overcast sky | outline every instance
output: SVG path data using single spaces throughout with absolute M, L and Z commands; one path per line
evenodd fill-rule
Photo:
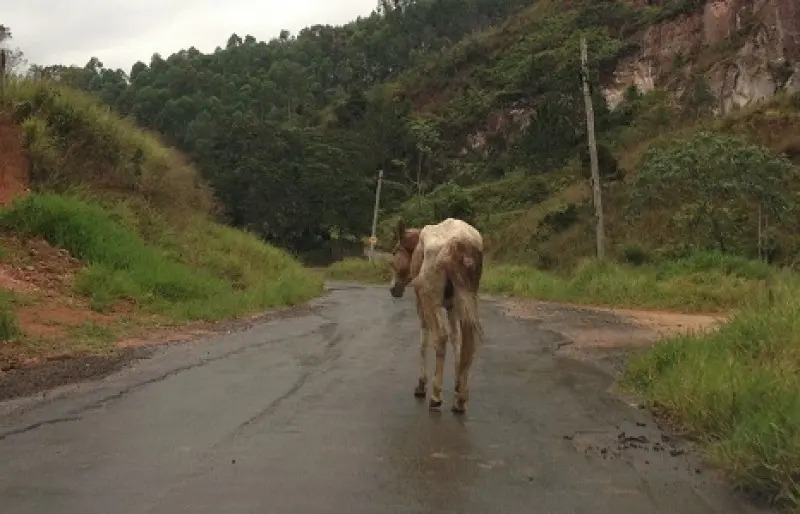
M 243 37 L 249 33 L 259 40 L 269 40 L 285 28 L 295 34 L 305 26 L 316 24 L 342 24 L 361 16 L 367 16 L 377 5 L 377 0 L 0 0 L 0 23 L 10 27 L 13 35 L 11 46 L 21 48 L 30 64 L 84 65 L 94 55 L 108 68 L 121 68 L 127 72 L 138 59 L 148 63 L 151 55 L 157 51 L 165 58 L 176 51 L 193 46 L 204 52 L 211 52 L 217 46 L 224 47 L 229 36 L 234 32 Z

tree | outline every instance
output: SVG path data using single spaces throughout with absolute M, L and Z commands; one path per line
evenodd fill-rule
M 780 220 L 790 208 L 786 185 L 797 175 L 793 165 L 785 156 L 772 154 L 766 149 L 737 136 L 701 131 L 689 137 L 674 140 L 662 146 L 652 148 L 646 153 L 634 183 L 633 208 L 640 213 L 646 209 L 672 209 L 676 205 L 682 206 L 672 212 L 672 222 L 683 228 L 682 237 L 686 248 L 716 249 L 725 252 L 739 252 L 752 254 L 758 240 L 754 235 L 759 225 L 759 213 L 769 214 L 771 219 Z
M 293 34 L 284 29 L 269 41 L 259 41 L 248 35 L 232 34 L 209 55 L 190 47 L 163 58 L 158 53 L 133 65 L 129 73 L 107 69 L 95 58 L 82 67 L 53 67 L 52 76 L 97 95 L 121 114 L 132 117 L 194 160 L 201 175 L 212 183 L 231 223 L 255 229 L 264 237 L 291 248 L 307 245 L 333 230 L 347 236 L 362 233 L 372 207 L 372 182 L 378 169 L 386 171 L 381 203 L 385 210 L 397 209 L 415 191 L 431 190 L 453 178 L 462 134 L 473 132 L 497 106 L 496 91 L 524 87 L 529 95 L 541 90 L 568 91 L 575 77 L 564 54 L 555 54 L 523 84 L 518 83 L 519 69 L 528 70 L 528 55 L 545 53 L 551 43 L 558 48 L 571 32 L 549 18 L 534 30 L 536 38 L 521 38 L 509 56 L 511 73 L 476 73 L 481 77 L 498 76 L 485 83 L 459 88 L 430 116 L 411 117 L 422 96 L 439 88 L 462 66 L 500 57 L 471 35 L 529 5 L 530 0 L 387 0 L 378 11 L 342 26 L 314 25 Z M 557 142 L 538 149 L 543 156 L 554 149 L 572 156 L 577 137 L 560 137 L 575 132 L 577 107 L 558 98 L 554 109 L 543 109 L 541 134 L 555 121 Z
M 22 51 L 18 48 L 5 48 L 6 56 L 6 73 L 10 74 L 14 74 L 20 71 L 22 67 L 24 67 L 27 62 Z M 12 39 L 12 33 L 10 27 L 0 24 L 0 48 L 4 48 L 5 44 Z
M 440 143 L 440 133 L 435 119 L 429 116 L 415 116 L 410 118 L 408 125 L 410 132 L 414 138 L 416 147 L 418 154 L 418 163 L 416 177 L 416 183 L 417 193 L 421 198 L 422 194 L 422 171 L 424 158 L 428 157 L 428 166 L 430 166 L 433 155 Z

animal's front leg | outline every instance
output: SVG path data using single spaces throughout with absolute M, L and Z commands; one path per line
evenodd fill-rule
M 420 368 L 418 382 L 414 392 L 415 397 L 420 398 L 425 398 L 427 386 L 427 350 L 430 338 L 429 328 L 430 324 L 425 315 L 425 298 L 419 289 L 415 288 L 416 307 L 420 321 Z

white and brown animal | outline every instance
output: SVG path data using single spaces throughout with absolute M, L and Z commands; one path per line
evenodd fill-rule
M 419 398 L 425 398 L 428 378 L 426 366 L 427 348 L 430 343 L 434 346 L 436 357 L 430 408 L 440 409 L 442 402 L 443 368 L 446 354 L 448 335 L 454 351 L 455 397 L 452 408 L 453 412 L 464 412 L 469 398 L 469 374 L 477 346 L 483 334 L 478 312 L 478 293 L 483 269 L 483 238 L 479 231 L 469 224 L 459 219 L 448 218 L 440 223 L 425 226 L 421 229 L 407 228 L 403 220 L 399 221 L 396 234 L 398 241 L 393 251 L 391 293 L 393 297 L 400 298 L 409 284 L 413 287 L 421 325 L 420 338 L 420 374 L 414 394 Z

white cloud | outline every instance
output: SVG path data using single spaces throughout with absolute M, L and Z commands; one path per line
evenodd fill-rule
M 342 24 L 361 16 L 367 16 L 377 6 L 377 0 L 136 0 L 20 0 L 3 7 L 0 23 L 10 27 L 13 35 L 12 45 L 22 49 L 31 64 L 48 64 L 83 65 L 94 55 L 108 68 L 121 68 L 127 72 L 138 59 L 148 63 L 152 54 L 158 52 L 164 57 L 182 49 L 194 46 L 204 52 L 211 52 L 217 46 L 224 46 L 229 36 L 234 32 L 243 37 L 249 33 L 260 40 L 268 40 L 278 35 L 281 29 L 288 29 L 294 34 L 306 26 L 316 24 Z

